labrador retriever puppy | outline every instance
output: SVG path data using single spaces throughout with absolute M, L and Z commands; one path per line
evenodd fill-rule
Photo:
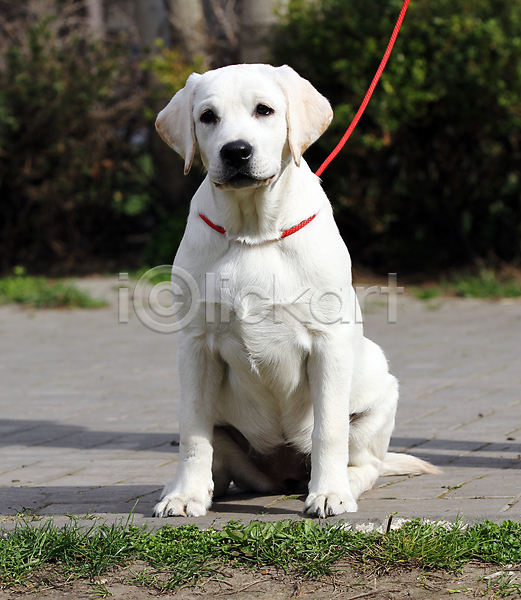
M 184 158 L 184 171 L 188 173 L 198 147 L 207 175 L 192 201 L 186 229 L 173 266 L 190 276 L 201 292 L 199 300 L 187 288 L 181 290 L 181 315 L 191 309 L 191 317 L 179 334 L 179 369 L 181 392 L 179 462 L 175 479 L 165 486 L 154 516 L 204 516 L 215 496 L 224 494 L 232 481 L 241 489 L 263 493 L 284 493 L 306 489 L 305 511 L 311 515 L 323 517 L 357 511 L 357 498 L 382 475 L 433 473 L 438 469 L 415 457 L 387 452 L 397 407 L 398 385 L 380 348 L 364 336 L 357 301 L 352 289 L 350 256 L 333 219 L 332 208 L 316 177 L 301 155 L 325 131 L 332 119 L 331 105 L 312 85 L 287 66 L 233 65 L 191 77 L 159 115 L 155 126 L 165 141 Z

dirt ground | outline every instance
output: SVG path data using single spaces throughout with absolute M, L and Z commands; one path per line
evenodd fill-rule
M 0 590 L 0 600 L 44 599 L 49 600 L 84 600 L 96 598 L 110 598 L 114 600 L 148 600 L 153 597 L 193 600 L 218 597 L 245 600 L 263 599 L 268 600 L 300 599 L 317 600 L 356 600 L 364 598 L 380 600 L 406 600 L 476 598 L 499 598 L 502 590 L 510 600 L 520 599 L 521 570 L 501 570 L 490 565 L 469 564 L 456 574 L 442 571 L 426 572 L 414 568 L 394 569 L 387 573 L 364 572 L 347 565 L 340 566 L 335 576 L 324 577 L 319 580 L 311 580 L 285 574 L 270 568 L 253 571 L 234 568 L 225 569 L 215 576 L 194 587 L 183 588 L 173 592 L 161 592 L 157 589 L 135 586 L 129 583 L 132 574 L 143 570 L 143 565 L 135 565 L 130 568 L 114 572 L 97 581 L 62 582 L 51 585 L 43 583 L 31 591 L 11 590 Z

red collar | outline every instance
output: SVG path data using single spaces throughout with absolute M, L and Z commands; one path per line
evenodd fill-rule
M 286 237 L 295 233 L 304 227 L 312 221 L 316 217 L 318 213 L 317 213 L 304 220 L 298 224 L 286 230 L 282 231 L 277 239 L 281 239 Z M 198 213 L 202 220 L 213 229 L 219 233 L 225 236 L 227 235 L 226 230 L 222 227 L 213 223 L 213 222 L 204 215 L 202 213 Z

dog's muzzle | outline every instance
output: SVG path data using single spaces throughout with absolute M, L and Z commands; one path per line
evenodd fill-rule
M 253 149 L 252 145 L 242 139 L 227 143 L 220 149 L 220 157 L 224 168 L 223 179 L 218 185 L 225 185 L 234 188 L 238 188 L 247 187 L 258 184 L 259 180 L 251 174 L 251 159 L 253 155 Z

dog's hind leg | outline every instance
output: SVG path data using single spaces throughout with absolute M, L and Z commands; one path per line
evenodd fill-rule
M 217 426 L 214 428 L 213 443 L 214 449 L 212 471 L 214 486 L 214 498 L 223 495 L 227 492 L 231 481 L 243 491 L 252 491 L 262 493 L 276 493 L 280 486 L 271 477 L 260 471 L 247 454 L 247 440 L 234 428 Z
M 394 425 L 398 396 L 398 382 L 392 375 L 386 374 L 387 384 L 384 389 L 368 410 L 351 416 L 351 422 L 349 442 L 349 475 L 352 492 L 356 499 L 365 491 L 371 489 L 384 468 L 384 462 Z
M 349 445 L 349 474 L 351 487 L 354 497 L 358 498 L 364 491 L 371 489 L 379 476 L 398 475 L 434 474 L 442 473 L 439 469 L 431 464 L 416 457 L 407 454 L 387 452 L 394 425 L 398 396 L 398 382 L 392 375 L 387 374 L 388 382 L 386 388 L 367 411 L 355 416 L 351 423 Z

